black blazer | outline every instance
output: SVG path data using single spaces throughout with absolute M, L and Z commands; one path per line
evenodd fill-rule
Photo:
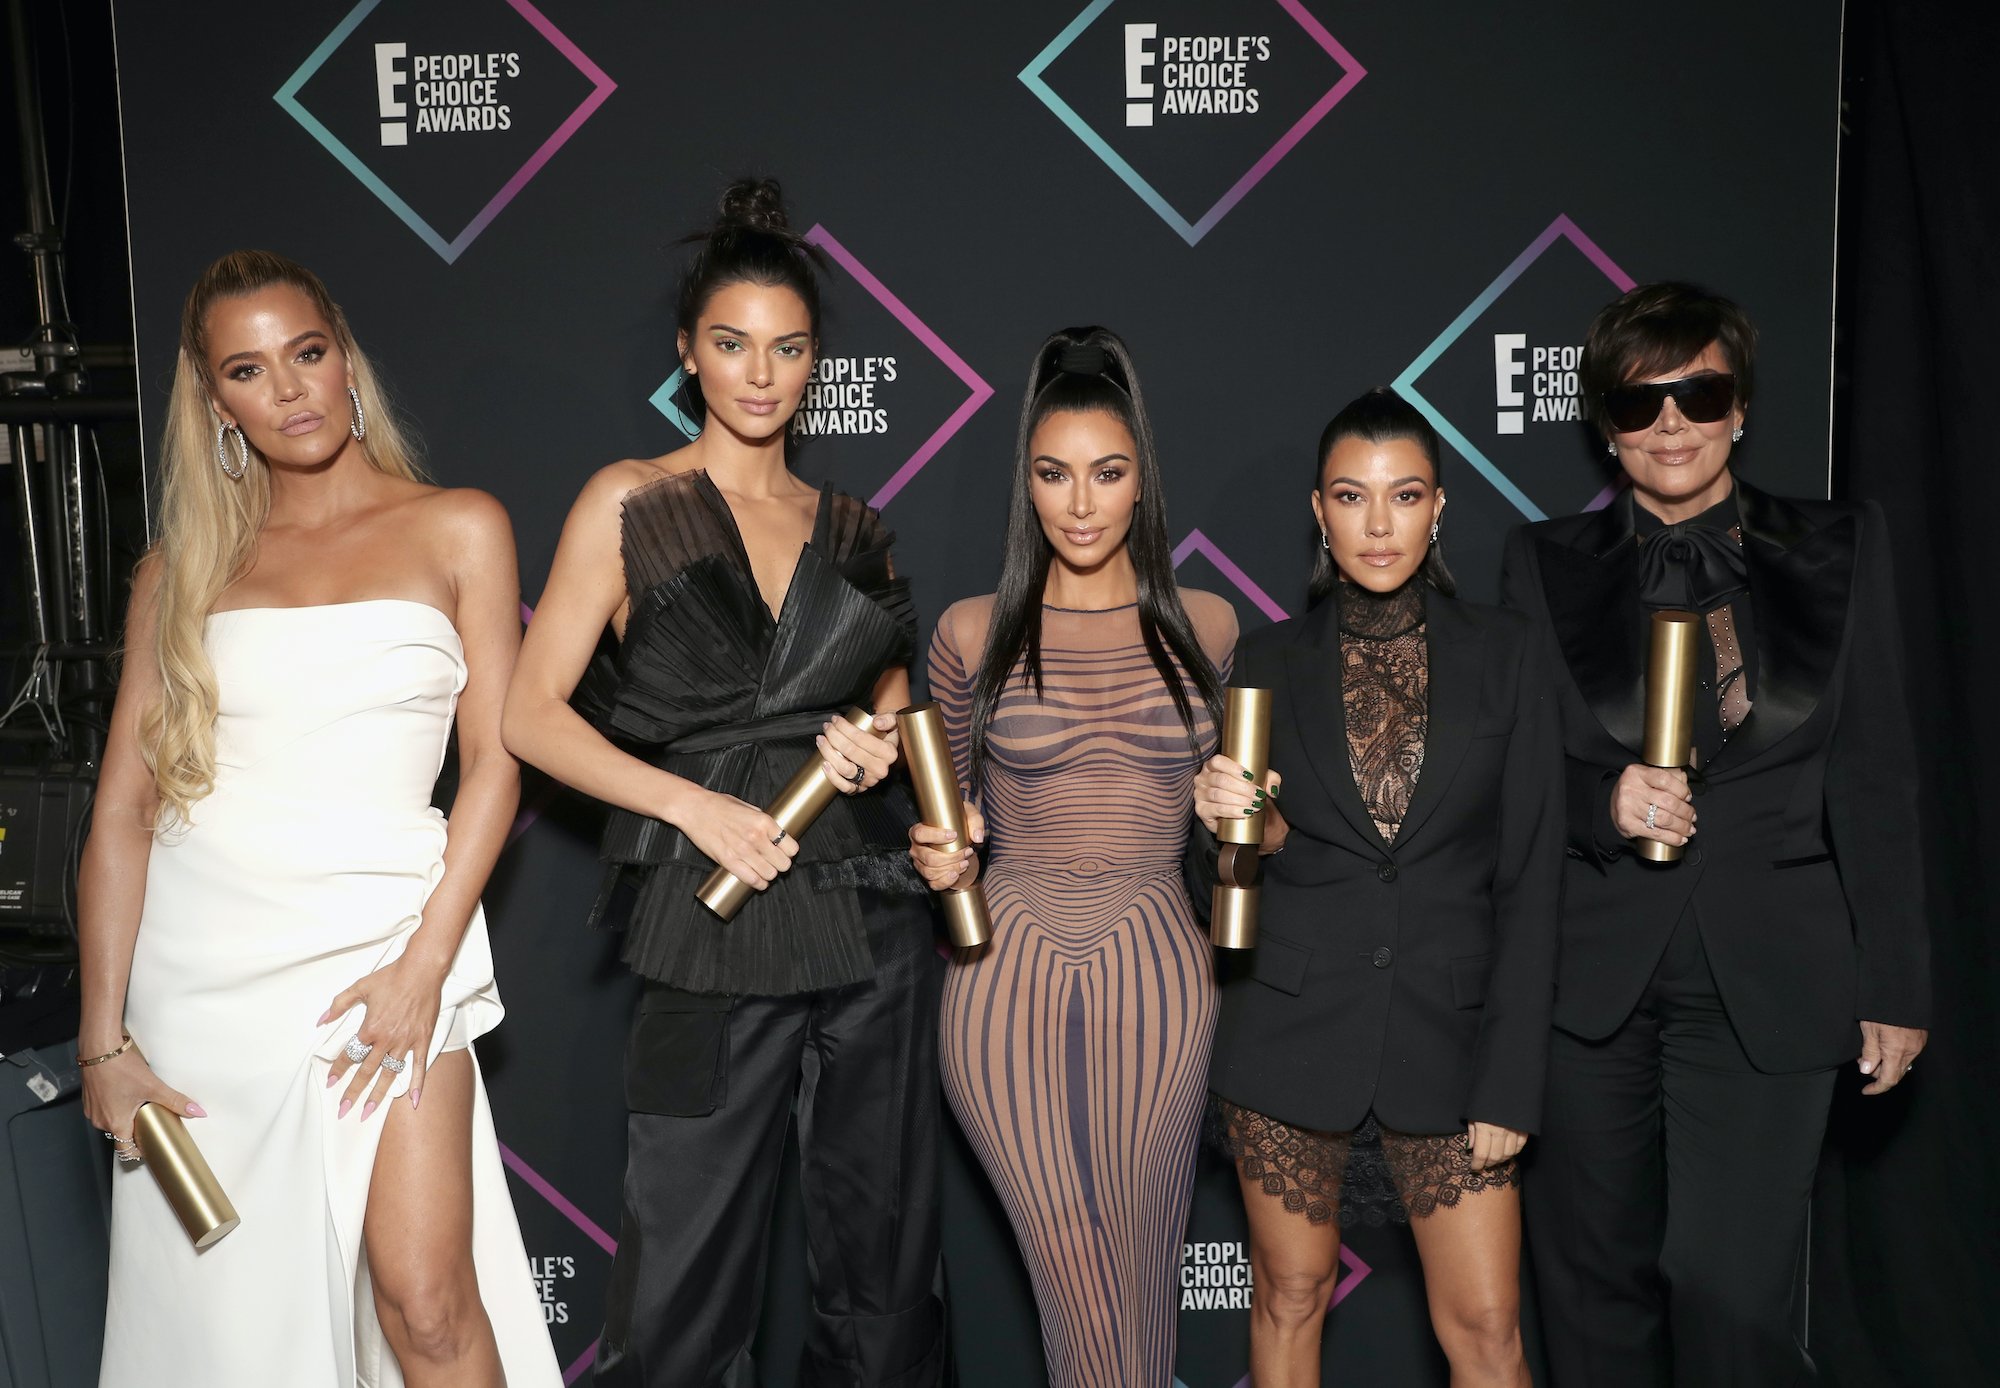
M 1300 619 L 1257 631 L 1239 642 L 1232 683 L 1275 692 L 1269 762 L 1282 776 L 1282 812 L 1291 829 L 1283 852 L 1264 859 L 1260 937 L 1247 968 L 1223 983 L 1211 1085 L 1223 1098 L 1294 1125 L 1333 1131 L 1356 1128 L 1371 1110 L 1390 1128 L 1419 1133 L 1455 1132 L 1474 1119 L 1532 1132 L 1539 1124 L 1551 1006 L 1562 855 L 1563 800 L 1557 719 L 1531 625 L 1516 614 L 1428 593 L 1429 714 L 1423 767 L 1394 844 L 1383 842 L 1354 781 L 1344 724 L 1336 601 L 1327 600 Z M 1214 870 L 1214 839 L 1197 828 L 1196 899 L 1205 912 Z
M 1897 608 L 1884 522 L 1877 506 L 1772 497 L 1739 480 L 1736 485 L 1755 637 L 1757 679 L 1751 715 L 1698 778 L 1699 833 L 1678 865 L 1647 865 L 1630 852 L 1608 818 L 1611 784 L 1642 746 L 1646 617 L 1640 605 L 1633 500 L 1629 491 L 1602 511 L 1521 526 L 1510 536 L 1503 572 L 1504 599 L 1542 624 L 1560 652 L 1559 693 L 1567 767 L 1568 852 L 1555 1024 L 1588 1040 L 1608 1035 L 1628 1017 L 1684 911 L 1693 909 L 1715 980 L 1737 1034 L 1757 1068 L 1776 1073 L 1831 1067 L 1859 1053 L 1858 1020 L 1924 1027 L 1928 1018 L 1928 957 L 1915 800 L 1914 750 L 1904 691 Z

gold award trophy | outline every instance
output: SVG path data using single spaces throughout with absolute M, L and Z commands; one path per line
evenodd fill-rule
M 1649 766 L 1665 769 L 1687 769 L 1692 757 L 1693 702 L 1696 694 L 1696 637 L 1703 620 L 1692 612 L 1665 610 L 1652 613 L 1649 659 L 1647 671 L 1642 760 Z M 1635 840 L 1635 851 L 1644 860 L 1659 863 L 1680 861 L 1685 847 L 1647 839 Z
M 829 775 L 818 751 L 814 749 L 792 779 L 767 808 L 767 812 L 794 841 L 800 839 L 829 804 L 842 793 L 841 783 Z M 725 869 L 717 867 L 702 884 L 696 894 L 699 901 L 724 921 L 732 920 L 756 889 Z M 847 709 L 840 717 L 857 731 L 872 731 L 872 711 L 858 706 Z
M 1239 818 L 1221 820 L 1217 825 L 1219 881 L 1212 894 L 1211 940 L 1218 949 L 1250 949 L 1256 945 L 1262 861 L 1258 850 L 1263 835 L 1264 810 L 1258 809 Z M 1243 766 L 1260 785 L 1267 770 L 1272 697 L 1268 689 L 1229 687 L 1226 691 L 1225 714 L 1219 752 Z
M 951 830 L 953 838 L 937 848 L 942 853 L 955 853 L 970 844 L 955 768 L 938 707 L 933 701 L 903 709 L 898 716 L 903 753 L 924 824 Z M 991 939 L 991 925 L 982 883 L 975 881 L 971 886 L 938 891 L 950 942 L 959 949 L 979 946 Z
M 241 1219 L 178 1115 L 155 1102 L 142 1105 L 134 1118 L 134 1136 L 143 1160 L 198 1251 L 210 1247 L 236 1228 Z

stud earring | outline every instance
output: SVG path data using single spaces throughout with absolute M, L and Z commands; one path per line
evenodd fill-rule
M 1736 427 L 1731 431 L 1732 442 L 1739 442 L 1743 439 L 1745 431 L 1742 427 Z
M 1615 457 L 1617 453 L 1617 448 L 1615 442 L 1607 441 L 1607 454 L 1611 456 Z

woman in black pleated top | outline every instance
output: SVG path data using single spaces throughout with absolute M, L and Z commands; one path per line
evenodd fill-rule
M 776 1180 L 795 1098 L 814 1302 L 800 1380 L 928 1388 L 941 1374 L 944 1313 L 932 1289 L 938 1260 L 936 1020 L 941 974 L 924 887 L 905 857 L 914 810 L 901 787 L 883 782 L 897 755 L 893 712 L 907 704 L 915 615 L 879 516 L 854 497 L 805 485 L 786 467 L 786 429 L 811 375 L 819 324 L 812 249 L 787 228 L 775 183 L 735 184 L 681 288 L 678 347 L 706 426 L 695 443 L 658 459 L 614 463 L 591 480 L 570 515 L 507 702 L 506 737 L 515 754 L 612 806 L 602 848 L 609 875 L 592 917 L 624 931 L 622 959 L 647 981 L 627 1049 L 628 1158 L 623 1219 L 595 1382 L 675 1388 L 748 1382 Z M 761 809 L 813 755 L 848 789 L 796 840 Z M 759 889 L 728 923 L 696 901 L 697 886 L 718 863 Z M 569 706 L 607 623 L 621 638 L 615 661 L 598 663 L 581 698 L 596 726 Z M 856 732 L 837 717 L 855 703 L 878 710 L 872 731 Z

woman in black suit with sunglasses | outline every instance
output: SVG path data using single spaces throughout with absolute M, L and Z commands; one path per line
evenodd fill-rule
M 1898 1085 L 1927 1038 L 1928 962 L 1914 796 L 1914 751 L 1903 686 L 1896 600 L 1883 518 L 1876 506 L 1770 496 L 1735 478 L 1730 462 L 1752 394 L 1756 330 L 1736 305 L 1684 284 L 1640 286 L 1597 314 L 1582 359 L 1588 406 L 1631 485 L 1602 511 L 1524 526 L 1510 538 L 1502 582 L 1508 602 L 1542 622 L 1559 656 L 1570 843 L 1544 1128 L 1523 1199 L 1556 1388 L 1779 1386 L 1810 1381 L 1813 1368 L 1793 1336 L 1792 1292 L 1816 1165 L 1839 1067 L 1855 1059 L 1871 1096 Z M 1693 774 L 1640 764 L 1648 612 L 1667 608 L 1701 613 Z M 1654 866 L 1631 851 L 1640 839 L 1686 847 L 1679 862 Z

